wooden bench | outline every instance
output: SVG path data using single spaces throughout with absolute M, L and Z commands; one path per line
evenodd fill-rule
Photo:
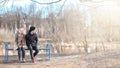
M 8 62 L 9 58 L 9 52 L 7 51 L 14 51 L 14 49 L 10 48 L 9 49 L 9 44 L 7 42 L 5 45 L 5 61 Z M 50 61 L 50 44 L 48 42 L 46 45 L 46 48 L 39 48 L 39 50 L 46 50 L 46 56 Z M 26 49 L 24 50 L 28 50 L 30 49 Z M 17 50 L 17 49 L 16 48 L 16 50 Z

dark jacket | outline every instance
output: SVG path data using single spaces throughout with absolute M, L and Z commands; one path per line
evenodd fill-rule
M 35 44 L 38 43 L 38 39 L 37 34 L 35 34 L 31 35 L 29 31 L 28 35 L 27 33 L 25 37 L 26 38 L 26 42 L 27 46 L 31 44 Z

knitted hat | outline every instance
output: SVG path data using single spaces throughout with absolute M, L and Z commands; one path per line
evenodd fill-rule
M 31 26 L 29 32 L 33 31 L 34 29 L 35 31 L 35 27 L 33 26 Z

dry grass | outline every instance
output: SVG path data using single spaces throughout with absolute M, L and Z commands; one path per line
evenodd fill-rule
M 14 42 L 14 37 L 15 37 L 13 32 L 12 32 L 8 30 L 2 29 L 0 29 L 0 42 Z

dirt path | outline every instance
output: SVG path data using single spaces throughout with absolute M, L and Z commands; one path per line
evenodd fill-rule
M 85 55 L 87 54 L 73 55 L 67 56 L 53 57 L 52 57 L 50 61 L 43 60 L 39 60 L 35 63 L 34 64 L 32 63 L 27 63 L 29 62 L 25 63 L 21 63 L 21 64 L 14 62 L 15 63 L 4 64 L 0 64 L 0 68 L 120 68 L 120 52 L 118 51 L 114 51 L 110 52 L 101 52 L 89 54 Z

